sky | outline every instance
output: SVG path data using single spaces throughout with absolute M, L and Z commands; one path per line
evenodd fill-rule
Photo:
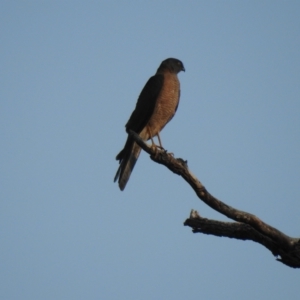
M 230 221 L 199 200 L 183 179 L 152 161 L 146 153 L 142 153 L 125 190 L 121 192 L 113 179 L 118 166 L 115 156 L 123 147 L 127 136 L 124 127 L 135 106 L 138 95 L 149 77 L 155 73 L 161 61 L 169 57 L 179 58 L 184 64 L 186 71 L 179 74 L 181 85 L 181 99 L 176 115 L 161 133 L 162 143 L 167 150 L 188 161 L 189 168 L 212 194 L 232 207 L 254 214 L 291 237 L 300 237 L 300 207 L 299 190 L 300 168 L 300 1 L 11 1 L 1 0 L 0 5 L 1 68 L 0 111 L 0 184 L 0 298 L 5 300 L 20 299 L 182 299 L 191 298 L 214 299 L 296 299 L 299 295 L 300 272 L 276 261 L 270 252 L 259 244 L 193 233 L 182 224 L 194 208 L 205 218 Z

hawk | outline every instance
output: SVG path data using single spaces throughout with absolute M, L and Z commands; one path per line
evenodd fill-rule
M 162 147 L 161 140 L 159 134 L 164 127 L 173 117 L 178 107 L 180 96 L 180 83 L 177 74 L 181 71 L 185 71 L 184 65 L 180 60 L 173 58 L 168 58 L 161 63 L 155 75 L 150 78 L 142 90 L 138 98 L 135 109 L 132 113 L 126 125 L 125 126 L 127 133 L 131 130 L 135 132 L 145 141 L 151 139 L 154 146 L 153 137 L 157 136 L 161 149 Z M 116 160 L 119 160 L 120 165 L 115 176 L 114 181 L 118 180 L 119 186 L 123 192 L 136 162 L 139 156 L 141 149 L 129 134 L 124 147 L 116 157 Z

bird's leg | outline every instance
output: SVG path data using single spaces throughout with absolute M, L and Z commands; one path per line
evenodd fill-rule
M 151 148 L 152 147 L 156 146 L 152 137 L 151 131 L 148 125 L 147 128 L 147 129 L 149 137 L 151 140 L 152 144 Z
M 159 147 L 157 144 L 156 147 L 162 149 L 160 150 L 165 150 L 162 145 L 159 133 L 158 131 L 157 135 L 159 143 Z
M 159 133 L 158 131 L 157 135 L 160 146 L 161 149 L 164 149 L 162 145 Z
M 154 156 L 157 156 L 158 153 L 157 148 L 161 148 L 162 147 L 158 146 L 154 143 L 153 137 L 152 139 L 152 134 L 149 126 L 147 126 L 147 130 L 149 135 L 150 140 L 151 138 L 152 143 L 151 148 L 153 148 L 155 152 Z
M 168 151 L 164 149 L 162 145 L 159 133 L 157 133 L 157 135 L 159 142 L 160 146 L 157 146 L 166 152 Z M 167 153 L 170 155 L 174 157 L 174 154 L 170 152 L 171 153 Z
M 147 129 L 149 137 L 150 138 L 152 143 L 151 148 L 153 148 L 155 151 L 155 156 L 157 153 L 157 146 L 154 142 L 153 137 L 152 139 L 152 134 L 149 126 L 147 126 Z
M 156 146 L 162 150 L 165 150 L 163 151 L 167 152 L 163 147 L 161 141 L 160 136 L 158 131 L 157 136 L 159 142 L 159 146 Z

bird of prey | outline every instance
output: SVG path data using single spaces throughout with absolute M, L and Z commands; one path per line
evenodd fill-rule
M 164 127 L 173 117 L 178 107 L 180 95 L 180 84 L 177 75 L 180 71 L 185 71 L 183 64 L 180 60 L 173 58 L 168 58 L 162 62 L 157 70 L 156 74 L 149 79 L 141 92 L 136 104 L 135 110 L 134 110 L 125 126 L 127 133 L 131 130 L 135 132 L 145 141 L 151 139 L 153 147 L 154 146 L 153 137 L 157 136 L 161 148 L 162 148 L 161 141 L 159 134 Z M 120 165 L 115 176 L 114 181 L 118 181 L 120 189 L 124 190 L 136 162 L 139 156 L 141 149 L 135 142 L 129 134 L 124 147 L 116 157 L 116 160 L 119 160 Z

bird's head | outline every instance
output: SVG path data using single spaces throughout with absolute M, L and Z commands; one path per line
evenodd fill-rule
M 169 58 L 165 60 L 160 64 L 159 70 L 164 70 L 166 69 L 173 73 L 179 73 L 181 71 L 185 71 L 185 69 L 183 63 L 179 60 L 175 58 Z

